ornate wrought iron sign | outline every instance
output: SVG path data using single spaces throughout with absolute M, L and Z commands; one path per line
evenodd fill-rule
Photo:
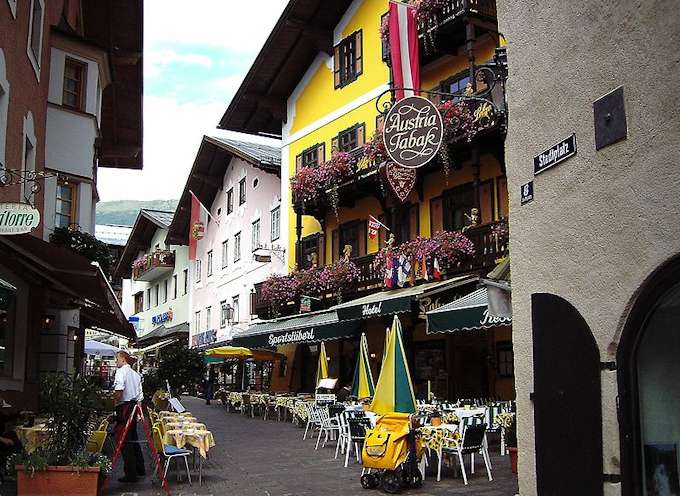
M 27 203 L 0 203 L 0 235 L 11 235 L 28 233 L 40 224 L 40 212 Z
M 422 97 L 415 96 L 405 98 L 395 103 L 390 109 L 386 116 L 383 132 L 384 143 L 387 153 L 394 162 L 402 167 L 413 168 L 422 167 L 435 157 L 442 144 L 443 138 L 443 123 L 441 114 L 433 103 Z

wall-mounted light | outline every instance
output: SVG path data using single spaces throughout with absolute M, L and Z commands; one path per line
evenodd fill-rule
M 45 314 L 42 318 L 43 327 L 46 331 L 52 327 L 56 320 L 56 316 L 55 315 Z
M 375 353 L 371 353 L 370 356 L 370 358 L 376 358 L 376 354 Z

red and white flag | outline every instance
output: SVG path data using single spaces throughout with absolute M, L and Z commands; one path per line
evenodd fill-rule
M 378 219 L 371 215 L 369 215 L 368 224 L 368 237 L 371 239 L 375 239 L 379 232 L 380 227 L 383 226 L 389 231 L 386 226 L 379 221 Z
M 419 53 L 418 33 L 415 7 L 401 2 L 390 1 L 389 8 L 389 38 L 393 80 L 395 88 L 395 96 L 397 101 L 405 97 L 412 96 L 420 89 L 420 76 Z M 412 88 L 417 91 L 405 90 L 401 88 Z
M 205 229 L 210 215 L 208 210 L 203 205 L 197 197 L 190 190 L 191 198 L 191 212 L 189 226 L 189 260 L 195 260 L 197 251 L 198 241 L 204 237 Z

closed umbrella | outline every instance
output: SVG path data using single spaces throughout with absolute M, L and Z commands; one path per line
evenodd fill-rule
M 316 383 L 317 387 L 321 380 L 328 378 L 328 368 L 327 357 L 324 343 L 322 341 L 320 344 L 319 358 L 316 375 Z
M 93 340 L 85 339 L 84 349 L 86 355 L 114 356 L 120 349 L 111 345 L 97 341 Z
M 357 363 L 355 370 L 351 393 L 354 396 L 360 398 L 373 397 L 375 387 L 369 361 L 368 348 L 366 336 L 363 332 L 360 341 L 360 346 Z
M 371 410 L 379 414 L 384 414 L 393 412 L 410 413 L 416 413 L 416 405 L 413 387 L 403 345 L 401 329 L 401 324 L 397 316 L 395 316 L 390 334 L 385 360 L 382 365 L 371 406 Z

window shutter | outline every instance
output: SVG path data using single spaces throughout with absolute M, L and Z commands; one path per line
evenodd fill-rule
M 382 114 L 378 114 L 376 117 L 376 129 L 382 131 L 383 126 L 384 124 L 385 116 Z
M 362 73 L 363 66 L 362 47 L 362 31 L 360 30 L 355 33 L 355 74 L 358 75 Z
M 322 144 L 317 145 L 317 162 L 319 165 L 325 162 L 326 161 L 325 156 L 325 143 L 320 143 Z
M 480 185 L 480 217 L 482 225 L 492 222 L 493 218 L 493 181 L 486 181 Z
M 296 173 L 301 168 L 302 164 L 302 154 L 300 154 L 296 156 Z
M 497 179 L 497 190 L 498 214 L 500 218 L 508 218 L 508 214 L 509 208 L 508 203 L 509 201 L 507 185 L 507 176 L 502 176 Z
M 317 243 L 317 248 L 318 266 L 320 267 L 325 265 L 325 244 L 326 246 L 325 240 L 326 238 L 325 233 L 322 232 L 318 238 Z
M 367 221 L 364 220 L 359 223 L 356 228 L 358 229 L 357 237 L 358 241 L 358 256 L 363 256 L 367 254 Z
M 386 240 L 387 232 L 385 228 L 381 226 L 379 226 L 378 237 L 378 248 L 379 250 L 385 247 L 386 245 Z M 384 214 L 382 214 L 378 216 L 378 220 L 383 224 L 385 224 L 385 219 L 386 219 Z
M 431 235 L 444 230 L 443 221 L 442 197 L 431 199 L 430 206 Z
M 419 234 L 419 204 L 414 204 L 409 207 L 409 228 L 410 240 L 415 239 Z
M 366 141 L 365 138 L 365 123 L 360 124 L 362 125 L 358 125 L 357 130 L 357 146 L 360 147 L 364 145 Z
M 339 135 L 333 137 L 331 141 L 331 153 L 339 151 Z
M 340 87 L 341 83 L 340 70 L 341 66 L 340 61 L 340 49 L 339 45 L 334 47 L 334 84 L 335 88 Z
M 335 228 L 332 232 L 332 263 L 338 260 L 340 256 L 340 246 L 339 229 Z

